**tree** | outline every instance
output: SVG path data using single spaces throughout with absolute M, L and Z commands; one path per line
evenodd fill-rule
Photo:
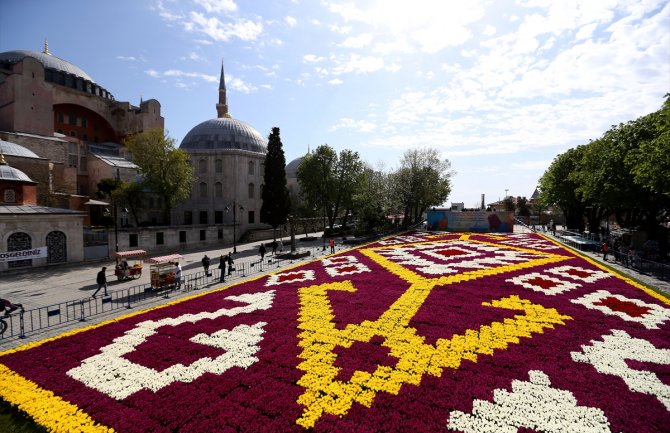
M 404 215 L 404 224 L 417 223 L 422 218 L 424 213 L 429 207 L 441 205 L 447 198 L 451 190 L 451 178 L 454 173 L 450 171 L 451 163 L 447 160 L 441 160 L 435 148 L 407 150 L 403 156 L 400 169 L 393 174 L 394 190 L 403 209 Z
M 117 203 L 122 203 L 127 207 L 135 222 L 135 226 L 139 226 L 138 217 L 138 211 L 142 208 L 143 198 L 145 194 L 141 183 L 133 182 L 121 181 L 118 187 L 112 192 L 112 196 Z
M 526 197 L 519 197 L 521 196 L 517 197 L 516 209 L 519 215 L 525 217 L 530 216 L 531 213 L 528 205 L 528 201 Z
M 584 227 L 583 214 L 586 207 L 576 192 L 578 185 L 571 174 L 576 171 L 576 167 L 581 158 L 584 151 L 584 146 L 578 146 L 559 155 L 555 158 L 550 166 L 539 180 L 540 198 L 541 203 L 550 206 L 558 206 L 564 213 L 567 227 L 583 231 Z
M 320 146 L 313 152 L 305 156 L 297 171 L 298 180 L 300 184 L 301 194 L 306 203 L 306 208 L 321 209 L 328 219 L 329 227 L 333 227 L 336 218 L 343 208 L 346 216 L 353 205 L 353 195 L 359 185 L 363 169 L 363 165 L 357 152 L 344 150 L 338 155 L 335 150 L 326 144 Z
M 514 212 L 516 209 L 514 198 L 510 196 L 508 196 L 504 198 L 503 202 L 505 210 L 509 212 Z
M 276 230 L 277 226 L 285 223 L 290 210 L 291 203 L 287 186 L 285 167 L 286 166 L 283 146 L 280 137 L 280 131 L 278 127 L 273 127 L 271 133 L 268 137 L 268 152 L 265 159 L 264 182 L 262 189 L 262 205 L 260 213 L 260 218 L 261 222 L 269 224 Z M 276 236 L 273 233 L 273 240 Z
M 175 141 L 160 129 L 154 129 L 133 135 L 124 140 L 124 144 L 133 153 L 133 161 L 139 166 L 143 179 L 144 184 L 159 196 L 164 203 L 163 216 L 163 221 L 170 225 L 171 222 L 170 214 L 173 207 L 182 200 L 186 199 L 190 194 L 194 180 L 193 169 L 189 159 L 189 155 L 183 150 L 175 147 Z
M 359 224 L 359 228 L 366 232 L 381 228 L 386 222 L 386 217 L 391 211 L 390 175 L 380 170 L 375 170 L 367 165 L 363 170 L 360 186 L 354 194 L 352 198 L 354 208 L 358 217 Z

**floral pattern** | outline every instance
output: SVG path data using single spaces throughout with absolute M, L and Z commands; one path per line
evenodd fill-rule
M 380 432 L 451 431 L 460 432 L 574 431 L 593 432 L 663 432 L 670 423 L 670 302 L 665 298 L 538 234 L 487 234 L 411 232 L 349 250 L 269 275 L 18 348 L 0 354 L 0 397 L 21 409 L 50 431 L 153 432 Z

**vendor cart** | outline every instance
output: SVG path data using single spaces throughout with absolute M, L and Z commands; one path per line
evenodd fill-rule
M 184 259 L 180 254 L 173 254 L 171 255 L 150 258 L 144 261 L 150 265 L 150 276 L 152 289 L 160 289 L 166 286 L 173 285 L 175 282 L 175 271 L 176 267 L 174 263 Z
M 114 254 L 116 260 L 115 275 L 119 281 L 129 279 L 136 279 L 140 277 L 142 273 L 143 266 L 142 262 L 145 255 L 146 255 L 146 251 L 142 250 L 132 250 L 128 251 L 121 251 Z M 134 261 L 129 265 L 128 260 Z

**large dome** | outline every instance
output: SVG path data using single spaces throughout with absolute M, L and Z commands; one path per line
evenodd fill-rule
M 0 139 L 0 153 L 10 156 L 15 156 L 39 159 L 37 158 L 41 158 L 36 154 L 30 150 L 18 144 L 6 141 Z
M 21 61 L 26 57 L 32 57 L 39 61 L 45 69 L 52 69 L 75 75 L 93 83 L 96 83 L 88 74 L 78 67 L 64 60 L 50 54 L 24 50 L 14 50 L 0 53 L 0 63 L 7 62 L 13 64 Z
M 262 135 L 252 127 L 245 122 L 230 118 L 215 118 L 203 122 L 191 129 L 184 138 L 181 143 L 180 148 L 187 150 L 244 150 L 264 154 L 266 153 L 266 143 Z
M 0 163 L 0 180 L 7 181 L 11 181 L 26 182 L 35 183 L 23 172 L 6 164 Z
M 293 160 L 287 164 L 285 168 L 285 172 L 287 179 L 291 178 L 292 180 L 293 178 L 297 179 L 297 171 L 304 158 L 304 155 Z

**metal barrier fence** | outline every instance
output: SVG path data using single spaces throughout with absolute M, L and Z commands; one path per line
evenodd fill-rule
M 147 283 L 133 286 L 129 288 L 113 291 L 108 291 L 108 296 L 94 298 L 90 297 L 59 303 L 15 313 L 2 319 L 8 325 L 6 330 L 0 337 L 0 342 L 13 338 L 25 338 L 29 335 L 49 328 L 75 322 L 85 322 L 89 318 L 116 310 L 131 309 L 136 305 L 162 299 L 166 299 L 175 294 L 197 290 L 232 279 L 244 278 L 253 274 L 265 272 L 284 267 L 304 259 L 312 259 L 317 256 L 330 253 L 330 249 L 324 251 L 321 247 L 301 248 L 300 251 L 309 251 L 310 255 L 300 258 L 286 259 L 266 256 L 263 261 L 259 260 L 241 262 L 235 261 L 233 269 L 229 274 L 226 266 L 226 275 L 221 280 L 221 271 L 217 268 L 211 268 L 208 276 L 203 270 L 183 275 L 181 284 L 166 285 L 156 288 Z M 339 245 L 338 250 L 343 248 Z

